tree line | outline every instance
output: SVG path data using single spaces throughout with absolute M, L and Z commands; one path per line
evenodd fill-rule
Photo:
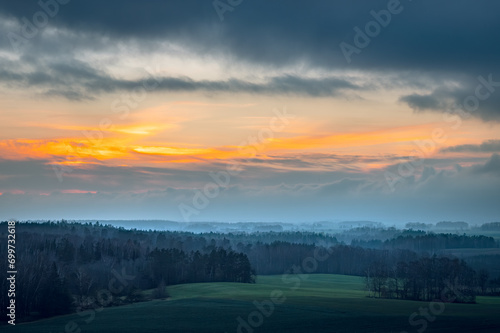
M 474 303 L 476 295 L 481 291 L 485 291 L 488 275 L 483 271 L 478 274 L 462 260 L 434 256 L 419 259 L 408 262 L 399 262 L 391 267 L 382 262 L 376 262 L 367 269 L 365 278 L 366 282 L 366 287 L 371 296 L 423 301 L 432 301 L 437 300 L 445 302 Z
M 83 311 L 96 306 L 96 299 L 102 298 L 103 290 L 114 299 L 104 303 L 108 306 L 143 300 L 144 290 L 155 289 L 159 296 L 163 297 L 167 294 L 162 288 L 171 284 L 198 282 L 228 282 L 253 283 L 255 274 L 246 254 L 218 246 L 215 242 L 197 242 L 186 237 L 186 242 L 196 243 L 197 250 L 184 251 L 178 237 L 168 240 L 156 234 L 145 232 L 132 232 L 96 225 L 40 224 L 26 225 L 19 223 L 17 227 L 16 260 L 17 267 L 16 290 L 16 316 L 20 321 L 69 313 L 76 310 Z M 5 311 L 8 300 L 5 293 L 0 293 L 0 302 L 2 321 L 8 318 Z M 8 290 L 7 279 L 2 279 L 0 285 L 1 290 Z M 7 261 L 1 260 L 0 270 L 7 271 Z M 0 256 L 7 257 L 6 248 L 0 247 Z M 119 275 L 134 277 L 127 280 L 120 281 Z M 2 237 L 6 237 L 5 232 L 6 228 L 2 228 Z
M 474 235 L 438 234 L 421 232 L 420 234 L 414 235 L 410 234 L 402 235 L 389 239 L 383 241 L 374 239 L 372 240 L 352 240 L 351 245 L 369 248 L 390 249 L 406 249 L 418 252 L 434 252 L 445 249 L 470 248 L 498 248 L 500 244 L 491 237 L 480 235 Z
M 153 296 L 162 298 L 166 297 L 169 285 L 182 283 L 219 281 L 253 283 L 256 275 L 293 273 L 292 267 L 300 267 L 304 259 L 314 257 L 318 250 L 329 255 L 318 262 L 312 273 L 322 273 L 364 276 L 370 271 L 370 278 L 377 278 L 378 287 L 371 286 L 370 293 L 383 297 L 425 299 L 423 295 L 437 289 L 427 289 L 436 281 L 424 282 L 425 276 L 419 274 L 427 264 L 433 254 L 414 250 L 446 246 L 469 245 L 478 247 L 491 245 L 491 238 L 450 235 L 425 235 L 418 233 L 384 241 L 387 246 L 380 248 L 362 247 L 360 243 L 349 245 L 341 243 L 333 236 L 325 233 L 299 232 L 215 233 L 211 232 L 198 234 L 187 232 L 130 230 L 97 223 L 86 223 L 49 222 L 45 223 L 17 223 L 17 261 L 18 267 L 17 312 L 19 317 L 27 319 L 42 316 L 46 317 L 64 313 L 92 308 L 101 290 L 111 290 L 114 298 L 106 305 L 118 305 L 128 302 L 140 301 L 145 297 L 143 291 L 154 289 Z M 475 273 L 474 279 L 463 279 L 476 293 L 489 294 L 499 293 L 500 279 L 489 270 L 485 274 Z M 489 256 L 474 262 L 474 269 L 478 272 L 485 268 L 493 267 Z M 0 300 L 2 319 L 6 306 L 5 293 L 1 293 Z M 120 273 L 130 277 L 117 288 Z M 384 275 L 379 275 L 373 266 L 375 262 L 378 268 L 385 267 Z M 0 222 L 0 236 L 5 238 L 6 226 Z M 6 261 L 0 261 L 0 270 L 6 271 Z M 0 247 L 0 256 L 6 256 L 6 248 Z M 0 281 L 0 287 L 6 290 L 6 281 Z M 458 267 L 470 267 L 461 263 Z M 424 287 L 417 287 L 422 282 Z

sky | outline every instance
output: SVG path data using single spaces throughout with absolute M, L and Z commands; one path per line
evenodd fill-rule
M 119 1 L 71 0 L 1 1 L 0 9 L 0 219 L 162 219 L 180 221 L 278 221 L 289 222 L 367 220 L 391 223 L 454 221 L 482 223 L 500 220 L 500 26 L 498 1 L 451 0 L 269 1 L 260 0 L 182 1 Z

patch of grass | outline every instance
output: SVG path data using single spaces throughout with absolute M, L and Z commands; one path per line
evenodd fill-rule
M 158 300 L 105 309 L 95 313 L 95 319 L 86 324 L 85 320 L 90 317 L 74 314 L 6 328 L 5 331 L 52 333 L 64 332 L 68 322 L 75 322 L 83 332 L 237 332 L 238 325 L 237 318 L 248 319 L 249 315 L 257 311 L 253 301 L 261 302 L 269 299 L 274 289 L 280 291 L 286 299 L 283 304 L 276 305 L 270 317 L 262 316 L 263 322 L 261 326 L 253 328 L 253 332 L 397 332 L 415 332 L 423 326 L 422 322 L 413 326 L 409 323 L 410 314 L 428 308 L 430 303 L 409 301 L 368 298 L 363 289 L 363 279 L 359 277 L 337 275 L 315 274 L 302 276 L 289 276 L 284 279 L 280 276 L 259 276 L 256 284 L 222 283 L 203 283 L 168 286 L 167 290 L 171 296 L 168 300 Z M 427 332 L 498 332 L 500 325 L 500 298 L 490 297 L 477 297 L 478 304 L 444 304 L 444 311 L 431 322 L 427 321 Z M 423 316 L 417 316 L 415 320 L 423 320 Z M 240 332 L 249 332 L 244 329 Z

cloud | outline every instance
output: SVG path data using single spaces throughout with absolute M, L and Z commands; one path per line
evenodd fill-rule
M 332 195 L 337 196 L 343 196 L 354 193 L 358 192 L 363 185 L 367 185 L 367 179 L 356 179 L 344 178 L 340 180 L 333 183 L 327 184 L 322 185 L 318 187 L 318 196 L 330 196 Z
M 467 111 L 467 97 L 477 95 L 478 78 L 491 76 L 495 90 L 500 79 L 500 37 L 495 32 L 500 30 L 499 1 L 442 0 L 402 1 L 402 13 L 391 16 L 391 22 L 347 63 L 339 46 L 343 42 L 355 45 L 356 27 L 364 30 L 367 23 L 374 20 L 372 13 L 387 8 L 387 0 L 333 1 L 260 0 L 244 1 L 220 21 L 211 1 L 121 1 L 119 5 L 111 5 L 98 0 L 75 1 L 59 6 L 58 13 L 19 50 L 14 50 L 9 40 L 12 32 L 22 36 L 23 25 L 42 9 L 36 1 L 0 1 L 0 84 L 9 111 L 5 117 L 9 123 L 16 112 L 14 100 L 19 96 L 52 97 L 74 101 L 63 113 L 64 102 L 54 108 L 60 117 L 82 118 L 96 114 L 101 106 L 75 102 L 102 98 L 109 94 L 133 92 L 147 84 L 157 93 L 171 92 L 188 93 L 198 99 L 203 95 L 227 94 L 232 99 L 237 93 L 257 95 L 255 110 L 268 103 L 265 97 L 298 96 L 308 98 L 298 109 L 319 108 L 308 114 L 323 126 L 299 128 L 299 132 L 269 143 L 268 151 L 316 152 L 339 148 L 378 147 L 383 144 L 404 143 L 422 135 L 424 127 L 417 118 L 412 128 L 354 133 L 351 125 L 370 113 L 367 104 L 382 112 L 369 120 L 375 129 L 392 115 L 391 122 L 403 121 L 391 103 L 398 99 L 416 111 L 447 112 L 462 110 L 484 121 L 498 122 L 500 118 L 500 93 L 483 87 L 481 93 L 491 93 L 478 101 L 477 110 Z M 134 156 L 136 166 L 126 166 L 122 156 L 111 155 L 107 162 L 91 159 L 89 164 L 76 167 L 59 182 L 51 166 L 54 161 L 75 163 L 75 159 L 44 153 L 39 160 L 12 161 L 5 158 L 23 156 L 16 146 L 0 161 L 0 213 L 6 215 L 73 217 L 138 217 L 144 213 L 153 218 L 179 219 L 176 203 L 192 199 L 193 192 L 212 180 L 207 172 L 224 170 L 228 162 L 242 162 L 243 170 L 199 218 L 252 219 L 261 216 L 271 219 L 295 218 L 311 220 L 337 218 L 374 219 L 387 216 L 394 220 L 414 219 L 484 219 L 498 215 L 499 179 L 497 154 L 486 160 L 481 154 L 465 157 L 426 158 L 420 169 L 397 184 L 394 192 L 389 191 L 384 171 L 398 172 L 401 157 L 395 155 L 384 158 L 357 155 L 307 154 L 261 156 L 244 161 L 216 156 L 213 161 L 201 158 L 192 164 L 174 163 L 162 154 Z M 444 148 L 442 152 L 471 152 L 498 153 L 498 139 L 478 145 L 466 145 Z M 306 104 L 313 99 L 354 97 L 360 102 L 337 112 L 326 112 L 332 100 Z M 218 110 L 209 125 L 193 135 L 202 139 L 208 132 L 224 135 L 214 123 L 222 118 Z M 159 142 L 152 150 L 169 152 L 168 142 Z M 163 69 L 149 76 L 142 69 L 152 65 Z M 168 140 L 178 142 L 177 133 L 169 133 Z M 308 128 L 314 137 L 299 136 Z M 20 119 L 14 125 L 22 128 L 27 121 Z M 340 125 L 324 130 L 339 118 Z M 34 107 L 22 101 L 20 109 Z M 192 123 L 193 128 L 204 122 L 199 120 Z M 51 108 L 50 102 L 38 108 Z M 178 134 L 191 136 L 194 132 Z
M 404 222 L 411 219 L 432 222 L 441 219 L 460 219 L 472 222 L 486 221 L 499 215 L 496 200 L 500 194 L 500 155 L 494 154 L 487 160 L 470 167 L 456 168 L 454 172 L 447 172 L 445 166 L 453 166 L 455 160 L 425 160 L 425 164 L 412 177 L 405 177 L 395 187 L 395 192 L 390 191 L 384 175 L 387 169 L 397 173 L 397 165 L 370 172 L 341 172 L 318 170 L 311 168 L 283 173 L 271 165 L 255 166 L 249 163 L 238 177 L 232 177 L 229 185 L 215 197 L 210 199 L 210 205 L 197 216 L 193 216 L 193 220 L 260 220 L 315 221 L 319 220 L 369 218 L 387 222 Z M 0 188 L 4 194 L 0 196 L 0 218 L 99 218 L 140 218 L 182 220 L 178 207 L 179 203 L 191 204 L 196 190 L 203 191 L 205 185 L 213 181 L 208 172 L 221 170 L 216 164 L 188 170 L 183 167 L 114 167 L 103 165 L 96 165 L 86 169 L 76 169 L 59 183 L 47 161 L 14 161 L 2 160 L 0 164 Z M 97 177 L 100 181 L 92 181 L 90 177 Z
M 443 107 L 437 97 L 431 94 L 427 95 L 413 94 L 410 95 L 404 96 L 400 98 L 400 101 L 407 103 L 410 108 L 420 111 L 427 110 L 439 110 Z
M 475 172 L 481 174 L 491 174 L 495 175 L 500 176 L 500 155 L 498 154 L 493 154 L 489 160 L 483 165 L 477 166 L 474 169 Z
M 186 77 L 155 77 L 151 76 L 136 80 L 115 78 L 104 71 L 96 69 L 81 61 L 73 60 L 69 62 L 46 63 L 39 61 L 36 70 L 32 71 L 14 70 L 1 70 L 0 82 L 23 89 L 30 88 L 37 88 L 45 96 L 60 96 L 70 100 L 93 99 L 101 94 L 122 91 L 132 92 L 142 89 L 148 91 L 185 91 L 189 92 L 200 91 L 215 93 L 243 93 L 269 95 L 291 94 L 309 96 L 337 96 L 348 90 L 359 90 L 361 87 L 354 83 L 350 82 L 348 78 L 338 77 L 309 78 L 292 75 L 284 75 L 265 78 L 263 82 L 253 82 L 241 79 L 215 80 L 196 80 Z
M 500 152 L 500 140 L 489 140 L 477 145 L 469 144 L 453 146 L 441 149 L 440 152 L 462 152 L 483 153 L 487 153 Z
M 193 0 L 173 2 L 149 1 L 141 4 L 131 0 L 122 1 L 119 6 L 106 5 L 96 0 L 82 2 L 72 2 L 60 7 L 58 13 L 49 23 L 49 27 L 105 36 L 112 40 L 137 39 L 148 41 L 169 40 L 182 40 L 195 49 L 212 52 L 229 53 L 240 59 L 277 66 L 306 59 L 308 63 L 328 67 L 347 66 L 339 46 L 342 41 L 353 43 L 355 25 L 364 30 L 366 22 L 374 20 L 369 11 L 379 11 L 387 8 L 387 0 L 363 0 L 354 2 L 330 2 L 314 0 L 305 4 L 301 1 L 274 1 L 256 0 L 239 5 L 232 11 L 225 14 L 226 19 L 221 23 L 211 1 L 200 2 Z M 497 62 L 499 51 L 492 31 L 499 30 L 500 25 L 495 14 L 500 10 L 500 4 L 493 0 L 483 1 L 479 3 L 465 0 L 447 0 L 438 2 L 422 0 L 414 3 L 402 3 L 402 13 L 392 16 L 390 23 L 353 62 L 354 67 L 438 70 L 468 70 L 475 67 L 498 68 Z M 1 11 L 6 16 L 19 20 L 23 17 L 30 19 L 40 8 L 35 1 L 5 1 L 0 4 Z
M 308 79 L 303 75 L 303 71 L 360 71 L 379 75 L 382 82 L 387 75 L 403 77 L 407 87 L 415 86 L 410 77 L 419 75 L 439 76 L 446 80 L 458 80 L 466 85 L 467 81 L 480 75 L 500 73 L 498 39 L 494 31 L 500 30 L 500 23 L 495 15 L 500 9 L 500 3 L 493 0 L 475 2 L 464 0 L 448 0 L 437 2 L 429 0 L 402 3 L 402 13 L 391 16 L 391 21 L 359 54 L 355 54 L 351 64 L 347 64 L 339 46 L 341 42 L 354 43 L 355 32 L 354 27 L 365 28 L 365 24 L 374 20 L 371 11 L 377 12 L 387 8 L 387 0 L 365 0 L 353 2 L 301 1 L 273 1 L 257 0 L 243 3 L 227 13 L 224 22 L 220 21 L 211 1 L 201 2 L 192 0 L 180 2 L 149 1 L 143 4 L 130 0 L 122 1 L 119 6 L 106 5 L 99 1 L 88 0 L 61 5 L 57 14 L 39 34 L 30 40 L 26 54 L 34 54 L 38 58 L 50 57 L 56 63 L 49 68 L 35 68 L 30 83 L 36 85 L 48 81 L 37 72 L 65 73 L 69 78 L 63 78 L 56 88 L 42 90 L 45 94 L 73 99 L 93 98 L 95 94 L 119 90 L 133 89 L 140 82 L 110 77 L 96 68 L 83 68 L 75 61 L 57 64 L 65 58 L 81 59 L 82 50 L 103 53 L 110 59 L 117 54 L 125 56 L 135 49 L 146 65 L 148 54 L 165 54 L 165 45 L 176 45 L 188 52 L 189 56 L 201 59 L 216 59 L 227 68 L 235 61 L 249 69 L 256 68 L 276 71 L 293 68 L 296 72 L 289 74 L 268 75 L 266 84 L 259 84 L 243 78 L 201 81 L 192 78 L 164 76 L 163 89 L 183 91 L 220 91 L 280 94 L 295 93 L 311 96 L 324 96 L 335 95 L 339 89 L 353 88 L 347 79 Z M 30 19 L 42 8 L 34 1 L 0 2 L 0 11 L 6 20 L 5 31 L 21 33 L 24 18 Z M 401 98 L 417 109 L 435 109 L 441 106 L 437 94 L 416 92 Z M 497 120 L 500 97 L 494 97 L 484 103 L 479 114 L 484 120 Z M 474 93 L 473 89 L 448 91 L 449 97 L 456 99 L 463 92 Z M 19 81 L 18 72 L 11 71 L 2 76 Z M 8 38 L 4 36 L 0 48 L 11 49 Z M 174 46 L 167 53 L 176 53 Z M 53 74 L 51 80 L 57 83 Z
M 493 155 L 490 160 L 479 166 L 464 168 L 453 174 L 428 168 L 424 177 L 397 187 L 394 192 L 381 192 L 379 186 L 386 186 L 382 171 L 374 179 L 362 174 L 341 177 L 331 182 L 313 182 L 312 176 L 308 182 L 271 184 L 263 185 L 236 181 L 209 200 L 210 204 L 191 220 L 196 221 L 216 220 L 223 221 L 282 221 L 297 222 L 342 219 L 350 220 L 358 218 L 376 220 L 388 223 L 403 223 L 409 221 L 435 222 L 444 219 L 459 219 L 474 223 L 486 222 L 498 217 L 498 197 L 500 193 L 500 177 L 493 172 L 499 169 L 500 158 Z M 0 196 L 0 218 L 37 219 L 41 218 L 92 219 L 158 219 L 183 220 L 178 208 L 179 203 L 192 205 L 195 190 L 169 186 L 162 189 L 143 191 L 110 191 L 104 192 L 89 188 L 76 187 L 68 185 L 68 191 L 54 191 L 46 195 L 17 192 L 13 194 L 7 192 Z M 196 188 L 203 192 L 203 183 Z
M 470 76 L 454 77 L 455 83 L 441 86 L 426 94 L 420 94 L 416 93 L 405 95 L 400 97 L 399 101 L 405 103 L 411 108 L 416 111 L 433 111 L 451 113 L 455 113 L 466 119 L 471 117 L 476 117 L 486 121 L 500 121 L 500 69 L 496 75 L 490 74 Z

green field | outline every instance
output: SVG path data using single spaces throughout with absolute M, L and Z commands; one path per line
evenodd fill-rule
M 65 332 L 65 325 L 69 328 L 68 332 L 114 332 L 238 332 L 238 316 L 248 322 L 249 315 L 253 314 L 253 327 L 242 328 L 240 332 L 400 332 L 415 332 L 427 324 L 426 332 L 500 332 L 500 298 L 486 297 L 477 297 L 478 304 L 446 304 L 443 312 L 435 316 L 430 311 L 428 319 L 420 315 L 415 317 L 413 327 L 409 322 L 409 316 L 420 308 L 428 310 L 431 303 L 368 298 L 363 290 L 363 279 L 358 277 L 335 275 L 314 274 L 301 276 L 288 276 L 285 284 L 281 276 L 259 276 L 256 284 L 220 283 L 202 283 L 171 286 L 167 288 L 171 296 L 168 300 L 158 300 L 117 307 L 107 308 L 95 313 L 95 318 L 86 324 L 87 316 L 83 317 L 75 314 L 29 323 L 19 324 L 14 327 L 0 327 L 2 331 L 21 332 L 54 333 Z M 270 316 L 262 315 L 252 302 L 257 301 L 269 304 L 272 292 L 275 300 L 285 302 L 275 305 L 272 314 L 268 306 L 264 311 Z

